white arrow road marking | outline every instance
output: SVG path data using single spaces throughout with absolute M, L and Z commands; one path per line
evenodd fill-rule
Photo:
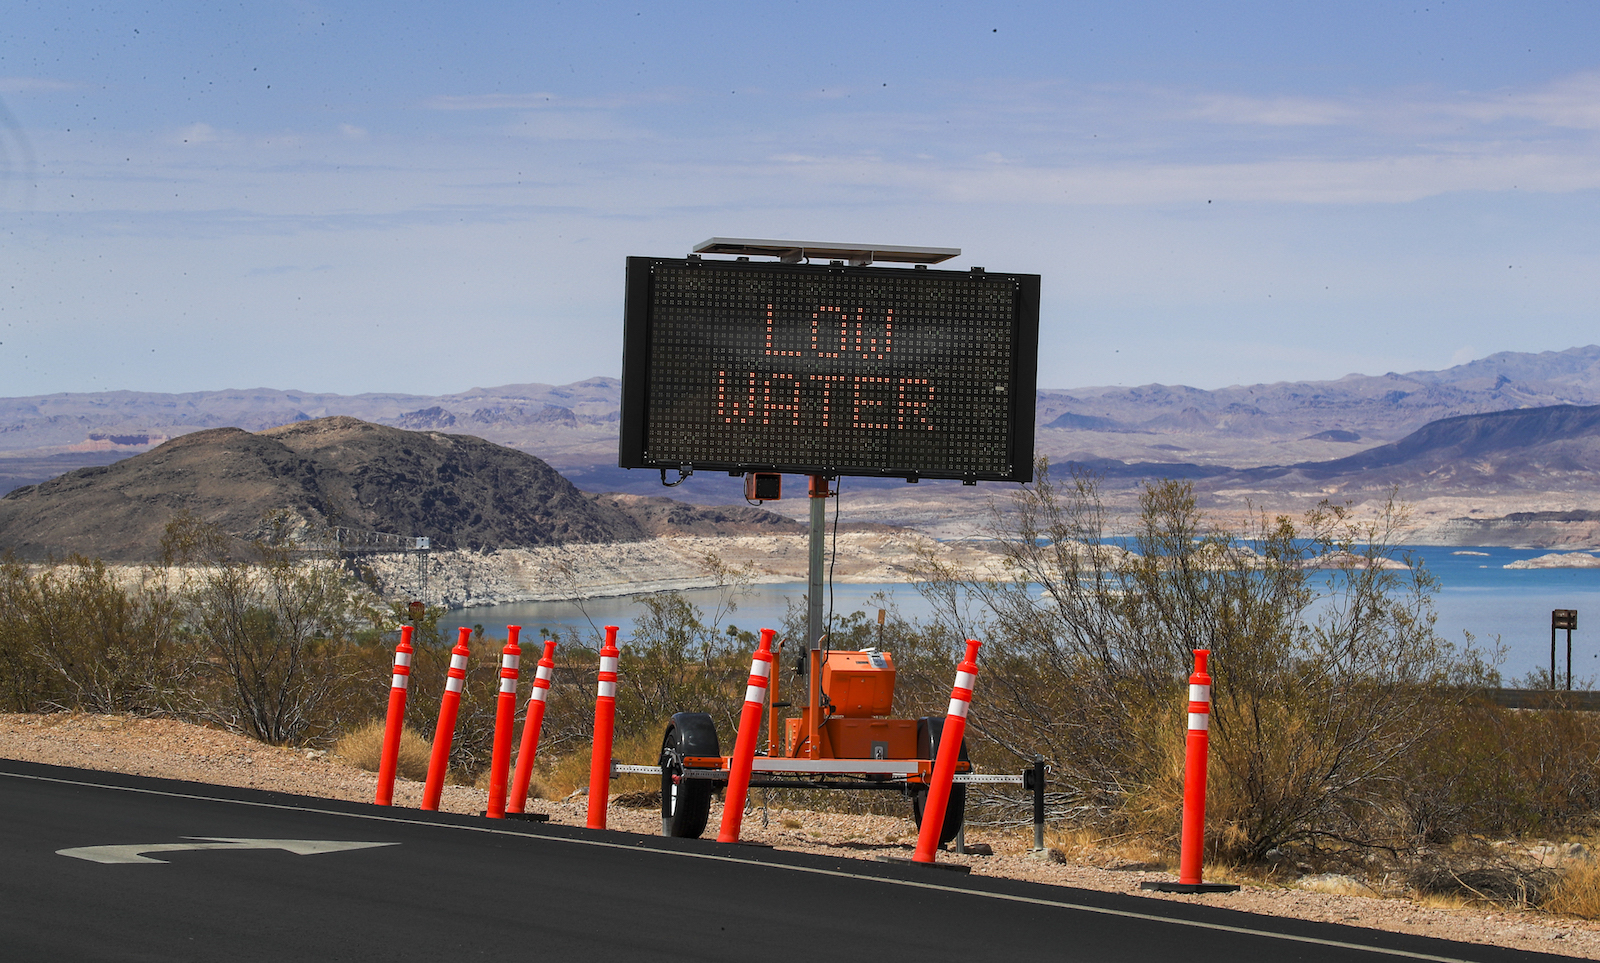
M 398 845 L 398 843 L 318 840 L 270 839 L 218 837 L 184 837 L 198 842 L 115 845 L 71 848 L 58 850 L 56 854 L 104 864 L 140 863 L 145 864 L 166 864 L 166 860 L 150 858 L 140 854 L 186 851 L 221 850 L 283 850 L 300 855 L 308 855 Z

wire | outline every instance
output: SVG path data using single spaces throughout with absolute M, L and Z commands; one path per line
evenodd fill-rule
M 828 573 L 828 612 L 825 633 L 824 654 L 831 649 L 831 637 L 834 614 L 834 569 L 837 558 L 837 541 L 842 484 L 840 478 L 835 478 L 834 483 L 835 511 L 832 529 Z

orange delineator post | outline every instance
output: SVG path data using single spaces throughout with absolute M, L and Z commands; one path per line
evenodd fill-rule
M 761 717 L 772 669 L 771 645 L 776 631 L 764 628 L 760 632 L 758 648 L 754 654 L 726 789 L 718 842 L 738 842 L 744 809 L 753 767 L 753 759 L 761 725 Z
M 453 737 L 470 653 L 468 645 L 471 629 L 460 627 L 458 641 L 452 650 L 452 657 L 433 743 L 428 772 L 420 808 L 424 810 L 438 810 L 453 741 Z
M 615 716 L 617 671 L 620 651 L 616 643 L 619 626 L 605 626 L 605 641 L 600 653 L 600 667 L 598 680 L 587 816 L 586 824 L 588 828 L 605 829 L 606 825 Z
M 1202 883 L 1209 728 L 1212 680 L 1207 671 L 1209 650 L 1195 649 L 1195 668 L 1189 680 L 1189 699 L 1186 741 L 1185 786 L 1181 839 L 1179 883 L 1185 885 L 1198 885 Z
M 1210 712 L 1212 703 L 1212 680 L 1207 671 L 1209 649 L 1194 649 L 1194 671 L 1190 677 L 1185 756 L 1184 798 L 1180 849 L 1179 880 L 1146 881 L 1141 883 L 1141 890 L 1189 894 L 1233 892 L 1241 888 L 1236 884 L 1203 882 L 1205 804 Z
M 977 640 L 967 639 L 965 656 L 959 665 L 930 780 L 927 799 L 924 806 L 917 844 L 913 857 L 914 862 L 933 863 L 939 845 L 960 750 L 978 668 L 976 663 L 977 653 L 982 643 Z
M 485 815 L 491 818 L 504 818 L 506 810 L 507 784 L 515 726 L 515 703 L 519 674 L 521 650 L 518 641 L 521 627 L 512 625 L 507 627 L 508 641 L 503 650 L 491 762 L 489 792 Z
M 554 639 L 546 639 L 543 654 L 539 661 L 528 704 L 507 807 L 508 812 L 520 814 L 524 812 L 534 762 L 546 707 L 546 702 L 554 667 L 553 655 L 557 644 Z
M 386 806 L 392 805 L 399 750 L 403 728 L 411 663 L 414 650 L 411 643 L 414 627 L 405 625 L 401 630 L 401 638 L 394 655 L 392 680 L 374 804 Z

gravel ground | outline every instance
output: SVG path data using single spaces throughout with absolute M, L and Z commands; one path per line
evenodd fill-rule
M 973 873 L 1162 899 L 1198 902 L 1256 913 L 1330 922 L 1600 960 L 1600 923 L 1527 911 L 1429 907 L 1409 900 L 1333 894 L 1294 887 L 1244 885 L 1240 893 L 1182 896 L 1142 892 L 1140 882 L 1165 876 L 1143 864 L 1103 852 L 1066 854 L 1056 849 L 1049 860 L 1028 855 L 1031 836 L 974 829 L 967 834 L 967 845 L 988 844 L 994 856 L 940 854 L 940 860 L 969 864 Z M 0 757 L 44 763 L 365 802 L 373 799 L 376 777 L 324 752 L 270 747 L 233 734 L 165 719 L 75 714 L 0 715 Z M 743 839 L 791 850 L 870 858 L 880 854 L 910 855 L 916 831 L 909 817 L 863 816 L 780 809 L 755 809 L 744 820 Z M 610 829 L 651 834 L 659 833 L 658 809 L 632 808 L 613 802 L 608 819 Z M 559 824 L 583 825 L 587 803 L 582 797 L 563 801 L 534 800 L 528 806 Z M 485 792 L 468 787 L 448 786 L 441 807 L 450 812 L 477 813 L 485 808 Z M 413 807 L 419 804 L 422 784 L 400 779 L 395 792 L 396 806 Z

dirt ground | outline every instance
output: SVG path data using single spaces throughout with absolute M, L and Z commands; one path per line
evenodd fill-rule
M 939 859 L 970 864 L 973 873 L 1159 899 L 1199 902 L 1248 912 L 1330 922 L 1600 960 L 1600 923 L 1527 911 L 1424 905 L 1411 900 L 1319 892 L 1337 882 L 1309 876 L 1298 885 L 1267 886 L 1245 883 L 1239 893 L 1184 897 L 1140 891 L 1142 880 L 1172 878 L 1123 854 L 1056 847 L 1045 860 L 1029 854 L 1032 832 L 990 831 L 974 827 L 967 832 L 967 845 L 987 844 L 994 856 L 941 854 Z M 233 734 L 164 719 L 76 714 L 0 715 L 0 758 L 365 802 L 374 798 L 375 776 L 322 751 L 270 747 Z M 916 830 L 909 817 L 861 816 L 786 809 L 763 810 L 755 793 L 756 808 L 745 817 L 743 838 L 789 850 L 868 858 L 882 854 L 910 855 Z M 649 834 L 660 832 L 657 808 L 630 808 L 613 800 L 608 819 L 610 829 Z M 531 800 L 529 810 L 548 814 L 558 824 L 583 825 L 587 800 L 579 797 L 561 801 Z M 447 811 L 471 814 L 485 809 L 485 792 L 467 786 L 448 786 L 441 807 Z M 400 779 L 395 792 L 395 805 L 412 808 L 419 804 L 422 784 Z

